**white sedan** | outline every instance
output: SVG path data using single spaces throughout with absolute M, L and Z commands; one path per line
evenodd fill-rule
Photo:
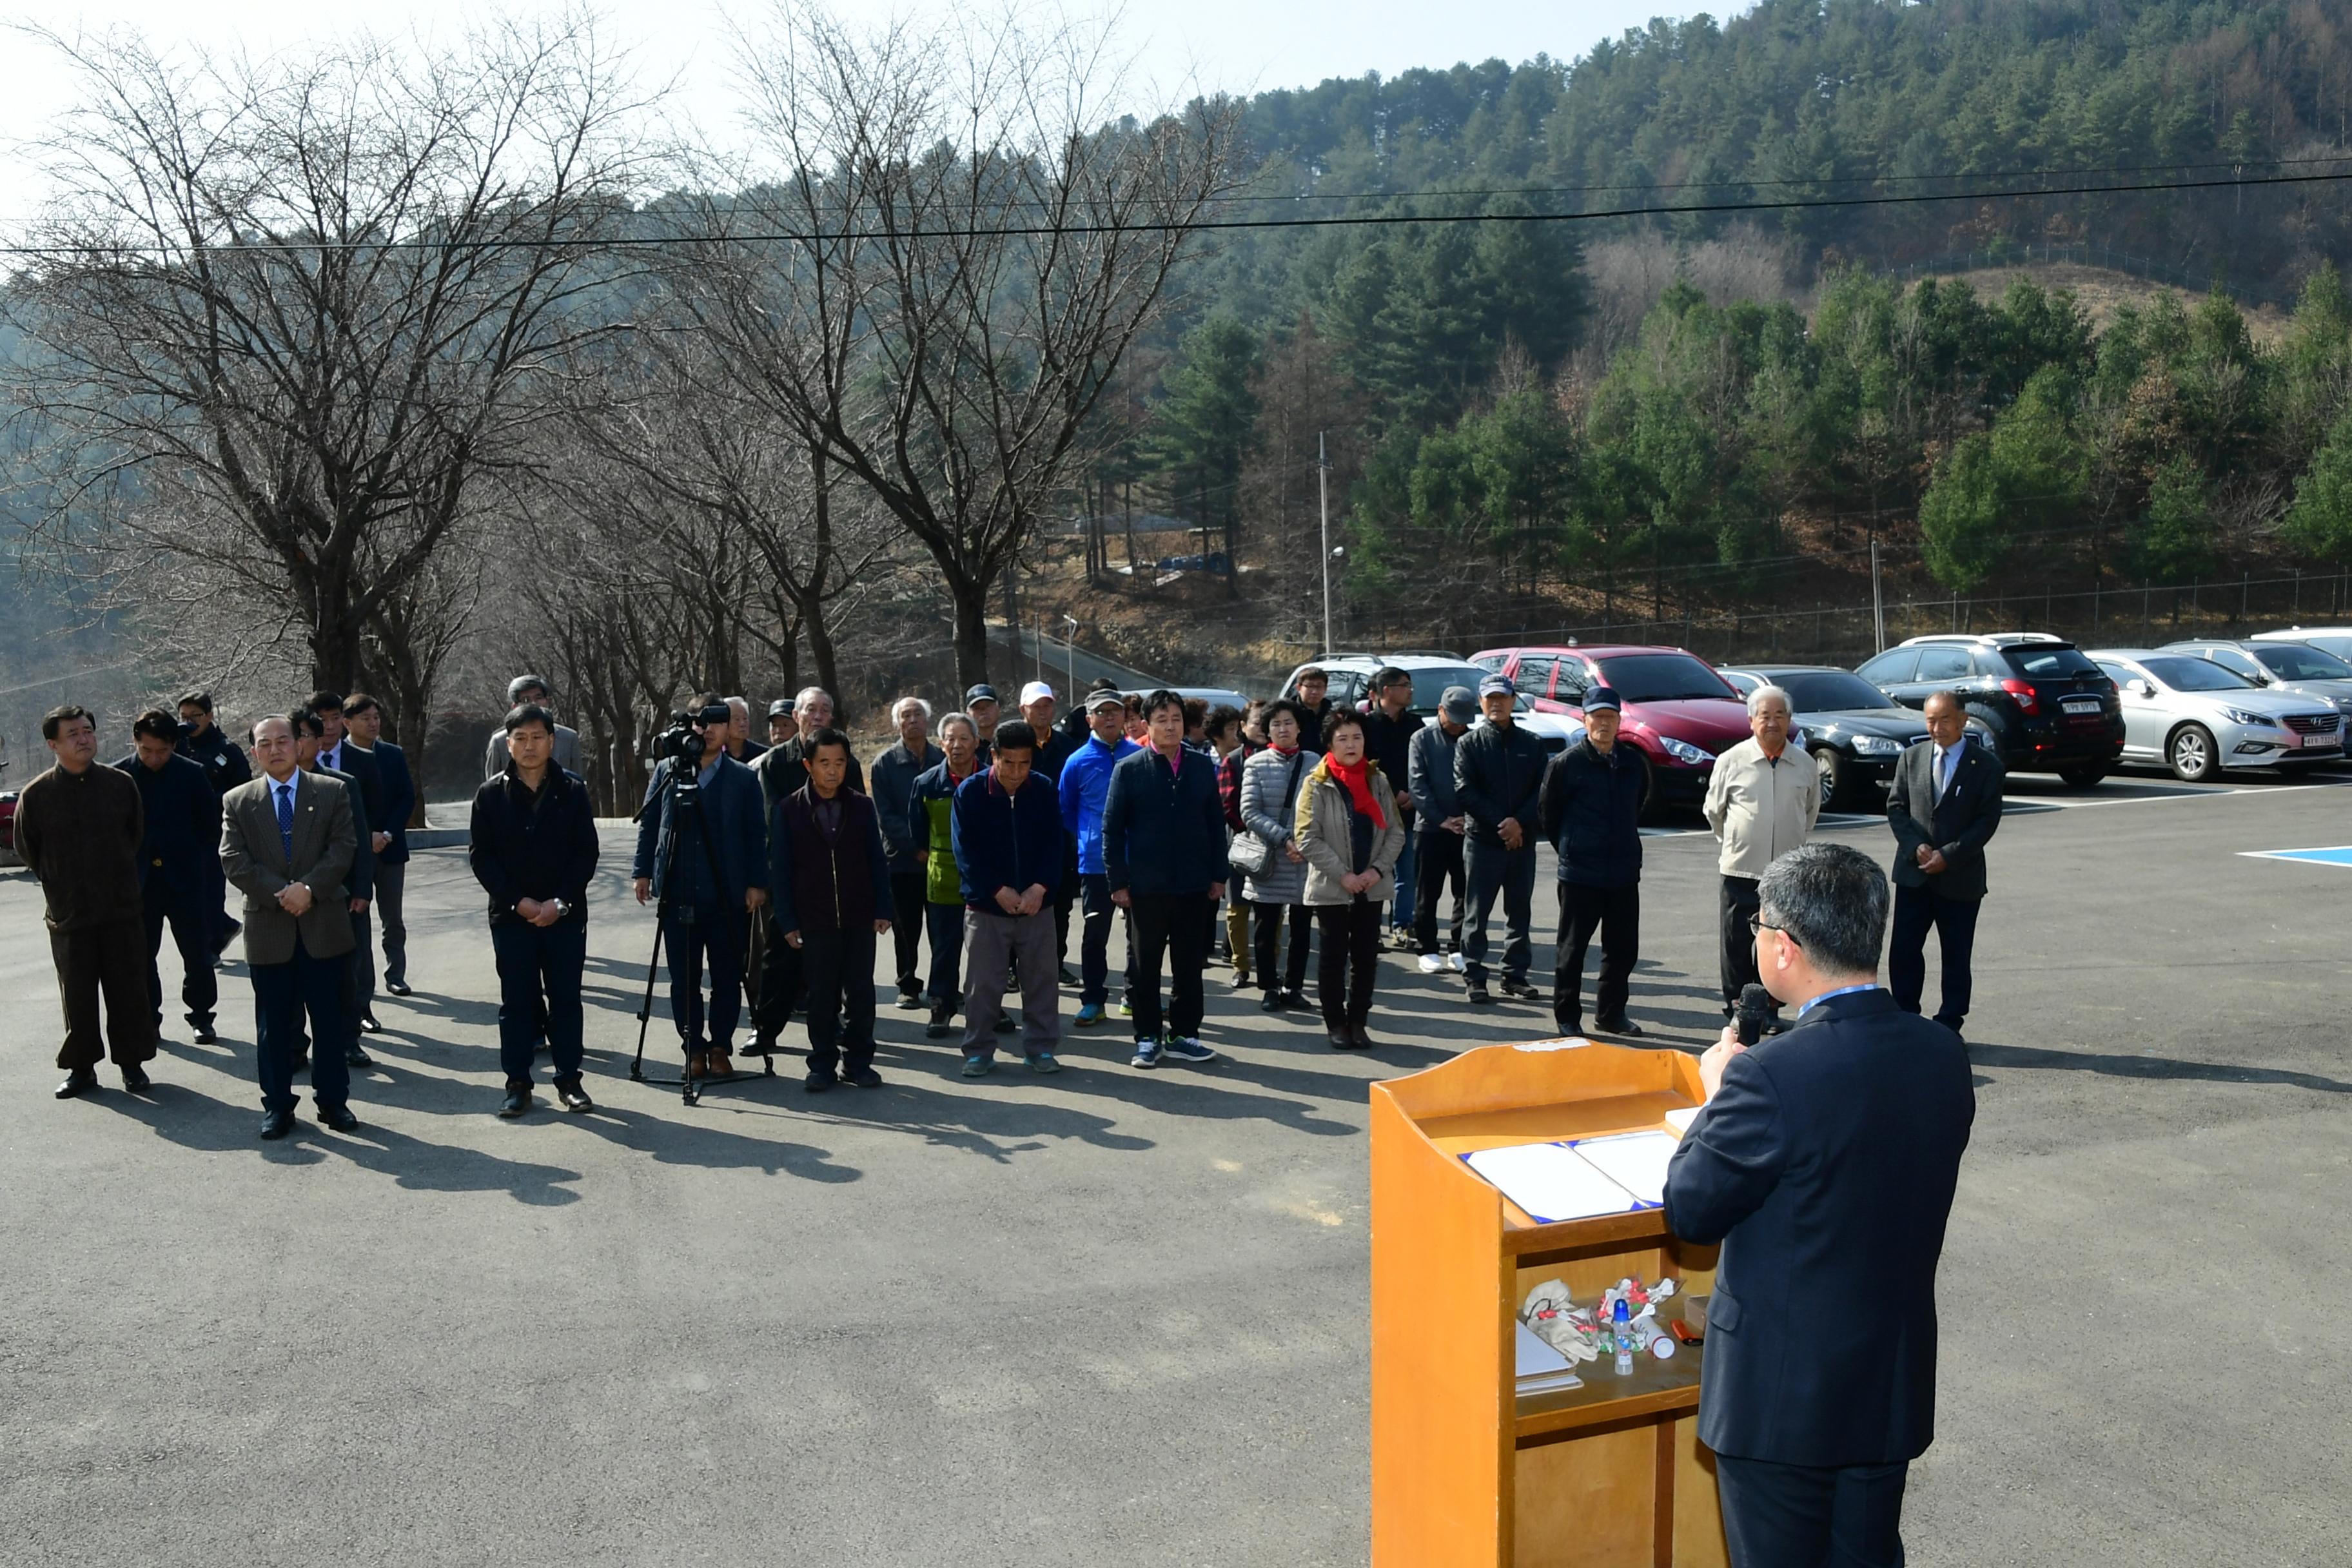
M 2126 725 L 2124 760 L 2163 763 L 2183 781 L 2208 783 L 2230 768 L 2263 768 L 2338 760 L 2344 755 L 2343 718 L 2333 708 L 2312 698 L 2270 691 L 2210 660 L 2180 653 L 2136 649 L 2095 650 L 2088 655 L 2117 685 Z

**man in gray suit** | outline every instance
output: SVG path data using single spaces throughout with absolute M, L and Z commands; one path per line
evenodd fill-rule
M 293 1125 L 292 1065 L 300 1013 L 307 1011 L 311 1029 L 320 1042 L 341 1041 L 348 1030 L 341 1013 L 343 977 L 354 942 L 345 885 L 358 845 L 350 787 L 337 778 L 299 769 L 295 732 L 287 720 L 272 717 L 255 724 L 252 752 L 263 775 L 232 790 L 223 800 L 222 866 L 227 880 L 246 893 L 244 950 L 256 994 L 257 1061 L 265 1113 L 261 1138 L 284 1138 Z M 311 1078 L 321 1124 L 345 1133 L 359 1126 L 348 1107 L 349 1067 L 331 1047 L 316 1053 Z

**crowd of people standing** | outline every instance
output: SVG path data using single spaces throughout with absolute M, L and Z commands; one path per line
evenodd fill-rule
M 772 702 L 762 744 L 744 699 L 705 695 L 683 719 L 639 810 L 629 875 L 637 902 L 653 905 L 687 1079 L 732 1075 L 737 1053 L 772 1057 L 796 1016 L 805 1020 L 807 1091 L 875 1086 L 876 976 L 887 952 L 896 1006 L 924 1013 L 927 1038 L 957 1038 L 964 1077 L 985 1078 L 1011 1047 L 1032 1073 L 1059 1071 L 1063 987 L 1076 988 L 1076 1029 L 1119 1028 L 1134 1068 L 1218 1059 L 1202 1037 L 1208 969 L 1222 963 L 1267 1013 L 1304 1008 L 1311 959 L 1323 1035 L 1333 1050 L 1369 1050 L 1384 944 L 1410 949 L 1423 974 L 1458 974 L 1469 1005 L 1545 1001 L 1530 973 L 1537 844 L 1557 853 L 1559 920 L 1550 1005 L 1561 1034 L 1583 1033 L 1584 964 L 1599 939 L 1594 1032 L 1640 1038 L 1628 1005 L 1639 945 L 1644 774 L 1606 686 L 1585 694 L 1584 733 L 1555 755 L 1515 720 L 1516 694 L 1503 677 L 1448 689 L 1424 721 L 1404 670 L 1378 671 L 1361 707 L 1335 706 L 1311 668 L 1287 698 L 1234 707 L 1099 681 L 1068 714 L 1045 681 L 1024 687 L 1011 719 L 984 683 L 942 717 L 917 695 L 891 704 L 892 744 L 862 762 L 821 688 Z M 100 768 L 95 717 L 68 705 L 43 721 L 57 764 L 23 792 L 16 841 L 43 886 L 66 1020 L 61 1098 L 89 1092 L 109 1054 L 132 1090 L 144 1088 L 162 1024 L 161 939 L 167 927 L 181 955 L 184 1015 L 199 1044 L 215 1040 L 218 958 L 240 934 L 254 995 L 265 1138 L 291 1128 L 294 1076 L 308 1067 L 322 1122 L 350 1126 L 349 1074 L 369 1068 L 376 989 L 408 994 L 402 898 L 415 785 L 373 697 L 322 691 L 250 727 L 247 752 L 216 727 L 206 692 L 135 720 L 132 754 Z M 601 848 L 576 732 L 557 721 L 542 677 L 515 679 L 469 814 L 468 862 L 488 900 L 506 1117 L 531 1110 L 541 1050 L 566 1110 L 593 1109 L 583 1081 L 587 902 Z M 1961 742 L 1957 703 L 1930 704 L 1933 759 L 1898 777 L 1890 818 L 1897 837 L 1897 1001 L 1917 1011 L 1929 929 L 1945 942 L 1944 1023 L 1962 1022 L 1983 845 L 2000 816 L 2000 763 Z M 1727 1016 L 1756 979 L 1755 925 L 1761 873 L 1807 839 L 1820 814 L 1818 773 L 1792 742 L 1787 696 L 1769 686 L 1750 696 L 1751 737 L 1718 758 L 1704 812 L 1719 842 L 1722 1000 Z M 1126 967 L 1114 998 L 1109 961 L 1112 922 L 1124 924 Z M 223 907 L 228 885 L 243 893 L 241 922 Z

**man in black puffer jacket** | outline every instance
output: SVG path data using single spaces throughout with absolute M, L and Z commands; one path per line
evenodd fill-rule
M 1457 802 L 1468 820 L 1465 847 L 1469 911 L 1464 951 L 1467 999 L 1475 1005 L 1492 1002 L 1486 987 L 1487 931 L 1496 897 L 1504 901 L 1507 925 L 1501 991 L 1513 999 L 1534 1001 L 1541 997 L 1528 983 L 1532 895 L 1536 870 L 1537 800 L 1548 757 L 1541 740 L 1514 723 L 1516 694 L 1508 679 L 1491 675 L 1481 681 L 1478 699 L 1486 720 L 1459 741 L 1454 752 Z
M 1613 1035 L 1638 1037 L 1643 1031 L 1626 1016 L 1631 975 L 1637 955 L 1642 848 L 1638 825 L 1646 783 L 1644 765 L 1631 744 L 1619 744 L 1620 701 L 1613 689 L 1596 686 L 1584 698 L 1585 736 L 1553 760 L 1544 778 L 1539 810 L 1542 831 L 1559 853 L 1560 923 L 1556 950 L 1554 1017 L 1561 1035 L 1581 1032 L 1581 985 L 1585 956 L 1596 928 L 1601 935 L 1602 955 L 1596 996 L 1596 1028 Z

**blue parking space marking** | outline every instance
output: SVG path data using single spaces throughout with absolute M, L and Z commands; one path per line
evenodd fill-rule
M 2270 858 L 2339 867 L 2352 867 L 2352 846 L 2333 847 L 2241 853 L 2248 858 Z

